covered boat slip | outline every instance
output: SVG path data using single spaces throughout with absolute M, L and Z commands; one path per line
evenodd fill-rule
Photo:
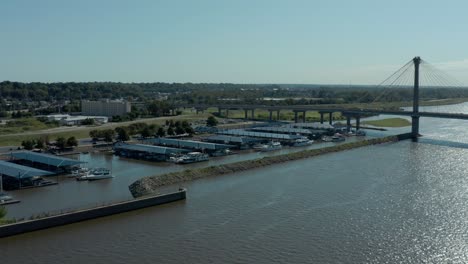
M 236 147 L 233 145 L 222 144 L 205 142 L 190 140 L 183 140 L 163 138 L 154 138 L 152 139 L 148 139 L 144 141 L 146 143 L 163 146 L 168 146 L 172 147 L 189 149 L 210 152 L 214 152 L 220 150 L 224 150 Z
M 168 159 L 172 155 L 176 154 L 187 153 L 191 151 L 191 150 L 176 148 L 157 146 L 142 144 L 130 144 L 121 142 L 117 142 L 119 143 L 114 144 L 114 153 L 119 156 L 131 158 L 141 159 L 155 161 L 164 161 Z
M 232 130 L 219 131 L 218 134 L 226 135 L 239 136 L 262 138 L 275 140 L 279 140 L 292 141 L 298 139 L 303 138 L 303 136 L 297 135 L 283 134 L 273 133 L 261 132 L 249 131 L 241 129 L 230 129 Z
M 4 161 L 0 161 L 0 171 L 2 182 L 3 188 L 8 190 L 22 188 L 36 187 L 40 186 L 44 186 L 44 181 L 39 177 L 54 175 L 54 172 L 42 170 L 10 162 Z
M 265 132 L 277 133 L 284 134 L 296 134 L 307 135 L 312 135 L 313 133 L 311 130 L 307 129 L 298 128 L 286 127 L 258 127 L 249 129 L 250 131 Z
M 202 139 L 205 141 L 215 143 L 223 143 L 225 144 L 234 145 L 241 149 L 246 148 L 251 145 L 253 145 L 259 143 L 263 141 L 262 139 L 247 137 L 243 137 L 224 135 L 213 135 Z
M 298 128 L 307 129 L 314 129 L 325 130 L 334 129 L 334 126 L 329 124 L 323 124 L 315 122 L 316 123 L 292 123 L 284 125 L 284 127 Z
M 73 159 L 67 158 L 62 157 L 49 154 L 40 153 L 29 151 L 19 151 L 17 152 L 12 152 L 10 155 L 11 159 L 16 163 L 32 167 L 49 171 L 53 171 L 56 173 L 61 173 L 70 171 L 72 167 L 77 166 L 86 162 L 81 161 Z

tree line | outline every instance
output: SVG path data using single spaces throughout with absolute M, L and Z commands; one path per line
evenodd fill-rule
M 138 135 L 143 138 L 154 137 L 159 137 L 180 135 L 184 134 L 193 135 L 194 131 L 191 125 L 188 121 L 180 121 L 166 120 L 165 126 L 159 126 L 155 124 L 148 124 L 141 122 L 131 124 L 127 126 L 120 126 L 113 129 L 95 130 L 91 130 L 88 135 L 95 141 L 102 140 L 109 143 L 115 140 L 120 141 L 128 141 L 133 136 Z
M 44 138 L 33 139 L 23 140 L 21 144 L 22 147 L 27 150 L 38 149 L 46 149 L 52 147 L 50 146 L 54 146 L 60 150 L 63 150 L 67 148 L 78 146 L 78 140 L 73 136 L 67 138 L 63 137 L 58 137 L 54 143 L 53 141 L 53 143 L 49 141 L 48 137 Z

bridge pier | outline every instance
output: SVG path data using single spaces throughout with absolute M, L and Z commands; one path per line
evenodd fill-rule
M 255 117 L 255 112 L 254 114 L 255 109 L 251 109 L 251 118 L 254 119 Z
M 271 122 L 273 120 L 272 115 L 273 111 L 271 110 L 269 110 L 269 121 Z
M 226 109 L 226 117 L 229 117 L 229 109 Z
M 351 116 L 346 116 L 347 120 L 346 127 L 346 131 L 349 132 L 351 131 Z
M 412 129 L 411 133 L 412 137 L 413 140 L 417 140 L 417 139 L 419 135 L 419 116 L 412 116 Z
M 414 59 L 413 57 L 414 69 L 414 78 L 413 99 L 413 105 L 412 126 L 412 132 L 411 132 L 413 140 L 416 141 L 419 135 L 419 68 L 421 61 L 420 57 L 415 57 Z
M 322 112 L 320 112 L 320 124 L 323 124 L 324 120 L 324 113 Z
M 277 116 L 276 120 L 279 121 L 280 119 L 280 110 L 277 110 Z
M 333 121 L 333 112 L 329 112 L 329 124 L 332 125 Z
M 244 110 L 244 115 L 245 113 L 244 119 L 246 119 L 247 121 L 248 117 L 248 110 Z
M 294 111 L 294 122 L 297 123 L 298 123 L 298 112 L 296 111 Z
M 303 123 L 307 122 L 306 121 L 306 111 L 303 111 L 302 120 Z
M 356 116 L 356 131 L 360 129 L 360 116 Z

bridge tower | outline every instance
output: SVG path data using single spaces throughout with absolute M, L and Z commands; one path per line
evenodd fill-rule
M 421 61 L 420 57 L 415 57 L 414 59 L 413 57 L 414 70 L 415 68 L 414 75 L 414 79 L 413 100 L 413 105 L 412 124 L 412 130 L 411 135 L 414 141 L 415 140 L 416 140 L 419 134 L 419 68 Z

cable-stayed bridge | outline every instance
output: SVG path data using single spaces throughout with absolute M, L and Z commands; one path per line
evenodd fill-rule
M 279 114 L 281 110 L 292 110 L 294 113 L 294 119 L 296 123 L 302 115 L 302 122 L 305 122 L 306 111 L 316 111 L 320 113 L 322 124 L 324 121 L 324 115 L 329 115 L 328 119 L 331 125 L 333 113 L 339 112 L 347 118 L 347 126 L 349 130 L 351 126 L 351 118 L 356 118 L 356 127 L 359 129 L 361 117 L 371 115 L 392 115 L 409 116 L 412 120 L 412 124 L 411 137 L 415 139 L 419 134 L 419 121 L 420 117 L 455 119 L 468 120 L 468 113 L 439 111 L 435 112 L 420 111 L 420 90 L 425 88 L 434 89 L 447 89 L 447 91 L 455 91 L 466 87 L 444 72 L 439 70 L 432 65 L 424 61 L 419 57 L 415 57 L 395 72 L 376 87 L 383 91 L 367 104 L 359 104 L 363 107 L 349 107 L 337 105 L 330 106 L 322 105 L 278 105 L 274 106 L 258 104 L 244 105 L 217 104 L 211 105 L 181 105 L 181 107 L 190 107 L 194 108 L 198 111 L 202 111 L 210 107 L 217 107 L 220 112 L 224 110 L 228 116 L 229 110 L 238 109 L 244 110 L 246 120 L 250 112 L 253 119 L 255 109 L 263 109 L 269 111 L 269 119 L 273 121 L 273 113 L 276 112 L 276 119 L 279 119 Z M 412 110 L 400 110 L 378 108 L 373 107 L 373 103 L 377 102 L 384 97 L 393 91 L 396 88 L 402 91 L 412 90 L 411 98 L 406 99 L 412 102 Z M 455 92 L 453 97 L 458 97 Z

